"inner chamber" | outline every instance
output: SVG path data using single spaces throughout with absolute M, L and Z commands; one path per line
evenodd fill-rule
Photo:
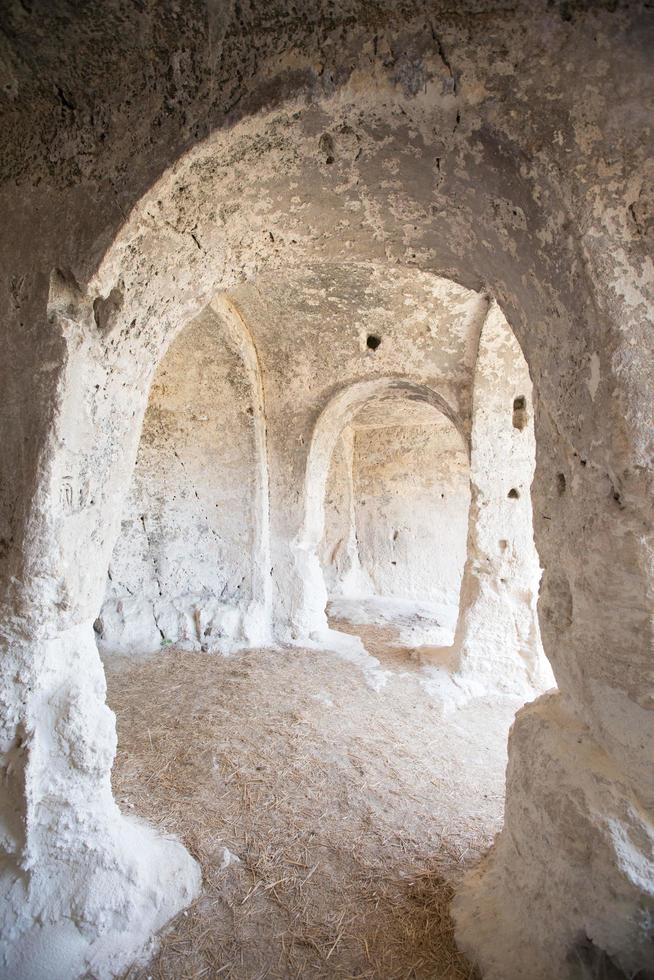
M 325 531 L 319 552 L 330 602 L 328 608 L 331 617 L 391 624 L 402 622 L 405 643 L 452 644 L 459 610 L 459 597 L 465 560 L 470 498 L 470 475 L 467 449 L 455 425 L 433 406 L 407 398 L 377 399 L 363 407 L 341 434 L 332 457 L 325 500 Z

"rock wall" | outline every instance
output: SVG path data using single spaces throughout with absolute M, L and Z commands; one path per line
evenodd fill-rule
M 102 650 L 109 652 L 149 653 L 173 642 L 184 649 L 228 650 L 243 640 L 242 620 L 252 600 L 252 565 L 255 559 L 257 452 L 254 428 L 255 398 L 245 366 L 223 323 L 210 308 L 181 331 L 159 365 L 150 393 L 132 483 L 121 521 L 121 531 L 109 564 L 107 594 L 95 627 Z
M 93 637 L 154 368 L 171 337 L 219 293 L 254 292 L 247 315 L 261 355 L 276 349 L 291 368 L 292 384 L 270 401 L 271 500 L 281 501 L 271 530 L 272 562 L 256 563 L 280 576 L 274 599 L 287 636 L 302 635 L 303 520 L 303 484 L 314 426 L 341 386 L 322 366 L 326 351 L 346 355 L 342 387 L 396 374 L 433 386 L 467 425 L 471 392 L 469 347 L 429 329 L 435 317 L 424 283 L 451 280 L 448 315 L 455 314 L 464 287 L 485 311 L 488 291 L 497 299 L 525 353 L 534 387 L 537 460 L 532 492 L 536 540 L 544 571 L 538 608 L 543 640 L 562 694 L 524 710 L 511 738 L 506 829 L 492 857 L 458 909 L 461 942 L 490 977 L 571 977 L 580 932 L 628 975 L 651 966 L 654 711 L 651 696 L 653 513 L 652 172 L 653 24 L 648 3 L 468 0 L 460 5 L 418 1 L 289 4 L 283 0 L 233 5 L 83 5 L 5 4 L 3 17 L 0 149 L 1 385 L 0 527 L 2 763 L 6 786 L 0 805 L 3 970 L 16 978 L 117 972 L 128 964 L 157 925 L 188 901 L 199 884 L 189 855 L 118 812 L 109 790 L 115 735 Z M 587 845 L 576 866 L 591 862 L 601 894 L 569 866 L 578 839 Z M 453 385 L 433 366 L 436 360 L 465 366 Z M 366 345 L 382 319 L 389 330 L 375 354 Z M 390 305 L 376 297 L 400 278 L 405 282 Z M 408 357 L 398 365 L 390 355 L 404 333 Z M 574 738 L 585 741 L 589 752 L 573 757 Z
M 468 459 L 460 435 L 450 423 L 434 414 L 434 424 L 356 428 L 354 464 L 355 516 L 361 563 L 379 595 L 426 601 L 456 614 L 465 555 L 470 493 Z

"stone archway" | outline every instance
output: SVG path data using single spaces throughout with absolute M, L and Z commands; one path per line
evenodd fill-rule
M 112 799 L 108 777 L 116 738 L 91 633 L 154 367 L 174 332 L 218 292 L 270 268 L 325 254 L 344 259 L 358 252 L 377 262 L 418 264 L 424 270 L 492 289 L 525 352 L 536 390 L 537 469 L 534 490 L 535 529 L 545 572 L 540 604 L 543 639 L 562 691 L 523 711 L 512 735 L 506 830 L 488 864 L 458 904 L 461 940 L 493 978 L 512 972 L 544 978 L 553 965 L 562 973 L 581 930 L 633 972 L 647 964 L 649 934 L 637 912 L 652 905 L 650 838 L 654 788 L 649 760 L 654 731 L 646 677 L 651 654 L 651 625 L 646 598 L 651 550 L 650 435 L 642 420 L 650 409 L 649 366 L 633 359 L 631 339 L 646 335 L 648 297 L 644 257 L 621 252 L 617 271 L 605 274 L 605 256 L 629 238 L 625 203 L 606 187 L 598 189 L 590 236 L 574 214 L 575 195 L 543 148 L 530 156 L 510 126 L 503 130 L 491 110 L 479 127 L 465 123 L 484 85 L 453 96 L 442 97 L 444 61 L 435 48 L 419 55 L 430 69 L 417 87 L 363 57 L 356 98 L 343 87 L 334 101 L 323 97 L 318 108 L 295 101 L 220 133 L 176 164 L 139 203 L 97 269 L 75 279 L 66 260 L 57 264 L 48 305 L 42 257 L 27 310 L 53 333 L 47 349 L 55 356 L 32 423 L 33 450 L 20 467 L 24 503 L 13 513 L 5 592 L 4 743 L 7 778 L 3 872 L 5 963 L 14 975 L 37 973 L 54 957 L 64 971 L 123 966 L 150 933 L 192 895 L 198 875 L 183 849 L 122 817 Z M 592 888 L 569 825 L 596 853 Z M 634 853 L 625 867 L 619 844 L 629 837 Z M 576 800 L 575 816 L 565 823 L 561 803 Z M 294 203 L 289 182 L 312 191 Z M 384 166 L 395 178 L 382 188 L 377 175 Z M 431 133 L 457 134 L 436 145 Z M 527 874 L 515 876 L 528 853 Z M 11 288 L 21 298 L 20 276 Z M 127 921 L 140 927 L 126 935 Z
M 224 297 L 218 297 L 177 334 L 160 363 L 153 382 L 126 512 L 121 517 L 121 533 L 113 552 L 104 603 L 95 626 L 101 651 L 152 653 L 171 643 L 183 649 L 230 652 L 245 645 L 265 645 L 271 641 L 271 600 L 268 471 L 263 391 L 260 367 L 252 337 L 235 307 Z
M 355 383 L 338 392 L 323 410 L 314 429 L 308 454 L 303 493 L 304 505 L 304 518 L 301 531 L 293 546 L 299 579 L 304 585 L 294 626 L 300 643 L 309 641 L 315 643 L 343 642 L 328 627 L 326 615 L 327 593 L 318 553 L 318 548 L 324 533 L 326 484 L 330 464 L 336 443 L 342 431 L 366 405 L 379 399 L 392 400 L 406 399 L 428 405 L 445 416 L 458 431 L 468 453 L 469 446 L 464 424 L 458 415 L 439 393 L 427 386 L 402 377 L 381 377 L 374 380 Z
M 328 615 L 351 627 L 370 627 L 391 642 L 394 637 L 403 649 L 451 644 L 458 614 L 461 581 L 465 564 L 470 498 L 470 463 L 468 449 L 457 429 L 444 415 L 425 403 L 408 399 L 382 399 L 364 405 L 340 435 L 331 460 L 325 500 L 325 528 L 319 554 L 329 598 Z

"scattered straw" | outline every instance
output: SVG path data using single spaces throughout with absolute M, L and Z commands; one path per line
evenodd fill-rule
M 119 745 L 113 788 L 122 807 L 179 836 L 203 867 L 204 885 L 200 898 L 164 933 L 156 957 L 146 968 L 132 968 L 128 980 L 321 978 L 474 980 L 476 973 L 456 949 L 449 909 L 454 885 L 487 847 L 500 824 L 505 745 L 511 711 L 480 703 L 444 722 L 412 673 L 398 660 L 392 682 L 379 694 L 372 693 L 356 670 L 328 653 L 256 650 L 229 658 L 169 651 L 143 661 L 112 660 L 108 665 L 109 700 L 118 717 Z M 240 860 L 225 867 L 225 847 Z

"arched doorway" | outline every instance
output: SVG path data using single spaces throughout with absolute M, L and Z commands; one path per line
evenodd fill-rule
M 132 482 L 109 568 L 105 600 L 94 626 L 102 652 L 151 653 L 172 644 L 181 649 L 227 653 L 243 645 L 271 642 L 270 576 L 263 571 L 269 563 L 267 463 L 260 370 L 251 339 L 232 305 L 218 298 L 176 336 L 160 363 L 152 383 Z
M 333 453 L 326 489 L 326 519 L 320 554 L 329 599 L 328 612 L 333 618 L 397 629 L 399 641 L 406 646 L 446 646 L 452 643 L 458 615 L 460 586 L 466 555 L 470 485 L 468 447 L 452 422 L 426 402 L 400 398 L 388 400 L 381 397 L 364 405 L 342 432 Z
M 380 403 L 389 406 L 403 400 L 427 406 L 443 415 L 458 434 L 458 439 L 468 450 L 463 424 L 457 414 L 438 393 L 424 385 L 399 377 L 387 377 L 354 384 L 339 392 L 322 412 L 314 430 L 308 455 L 304 489 L 304 522 L 295 547 L 296 560 L 304 583 L 304 606 L 298 618 L 306 635 L 315 640 L 329 641 L 325 609 L 328 597 L 319 557 L 319 550 L 325 531 L 325 504 L 328 488 L 328 480 L 335 450 L 344 430 L 353 425 L 359 413 Z
M 642 266 L 630 258 L 608 277 L 603 258 L 628 236 L 605 228 L 630 227 L 624 217 L 632 198 L 593 197 L 585 166 L 578 172 L 547 155 L 573 144 L 557 131 L 542 140 L 518 113 L 505 127 L 496 112 L 509 91 L 481 83 L 451 94 L 455 76 L 423 22 L 413 35 L 419 64 L 426 44 L 434 42 L 429 71 L 377 58 L 377 38 L 361 59 L 356 91 L 346 90 L 351 69 L 324 75 L 339 93 L 312 95 L 321 105 L 293 99 L 216 136 L 168 171 L 148 194 L 135 193 L 136 207 L 98 266 L 93 256 L 113 237 L 102 223 L 89 221 L 84 263 L 67 248 L 39 250 L 34 277 L 8 276 L 6 308 L 21 339 L 25 318 L 52 332 L 32 426 L 32 450 L 19 458 L 24 501 L 11 511 L 11 544 L 6 574 L 7 655 L 3 660 L 7 764 L 5 886 L 13 897 L 6 913 L 10 971 L 25 936 L 38 963 L 53 947 L 78 972 L 103 956 L 120 969 L 150 933 L 193 894 L 198 877 L 183 850 L 122 817 L 112 799 L 108 777 L 116 739 L 92 635 L 136 450 L 149 382 L 167 339 L 217 293 L 270 268 L 356 254 L 390 265 L 405 263 L 493 290 L 521 342 L 536 386 L 538 461 L 534 489 L 537 538 L 545 570 L 541 611 L 545 642 L 563 692 L 524 712 L 514 730 L 508 816 L 510 827 L 483 878 L 486 899 L 467 922 L 467 945 L 501 977 L 502 957 L 534 976 L 554 962 L 563 965 L 579 924 L 626 956 L 633 973 L 644 962 L 635 911 L 650 900 L 646 885 L 627 880 L 611 836 L 602 838 L 602 872 L 589 888 L 562 815 L 561 786 L 579 801 L 578 821 L 592 839 L 594 789 L 604 773 L 615 773 L 602 810 L 637 840 L 647 840 L 650 824 L 638 801 L 651 804 L 651 713 L 643 699 L 643 680 L 651 651 L 645 598 L 650 543 L 643 531 L 650 442 L 632 407 L 647 408 L 642 372 L 630 352 L 636 336 L 644 336 Z M 581 783 L 576 746 L 586 738 L 590 747 L 581 769 L 599 777 Z M 545 908 L 548 950 L 531 927 L 526 909 L 536 923 Z M 529 854 L 530 875 L 515 876 L 520 852 Z M 470 109 L 472 118 L 490 90 L 479 124 L 462 123 Z M 588 227 L 573 212 L 582 197 L 587 205 Z M 63 918 L 43 920 L 42 908 L 60 908 Z M 547 759 L 541 779 L 529 779 L 536 762 Z M 635 913 L 616 926 L 615 906 Z M 617 808 L 616 799 L 634 801 L 627 814 Z M 85 931 L 78 931 L 69 914 L 74 908 Z M 88 214 L 88 196 L 75 203 Z M 140 927 L 127 937 L 125 921 Z

